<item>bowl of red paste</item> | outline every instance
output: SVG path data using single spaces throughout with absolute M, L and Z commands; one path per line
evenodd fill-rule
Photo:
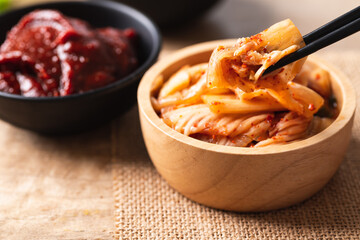
M 136 91 L 138 83 L 144 73 L 157 59 L 161 46 L 161 37 L 154 23 L 141 13 L 134 9 L 122 4 L 106 1 L 92 1 L 78 2 L 55 2 L 36 5 L 8 12 L 0 16 L 0 85 L 0 118 L 19 127 L 42 133 L 57 134 L 77 132 L 97 126 L 109 120 L 130 108 L 136 102 Z

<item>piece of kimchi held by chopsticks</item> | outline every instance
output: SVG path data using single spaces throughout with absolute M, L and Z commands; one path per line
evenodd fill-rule
M 231 47 L 219 46 L 214 50 L 211 56 L 207 73 L 207 87 L 212 89 L 221 88 L 227 88 L 235 92 L 237 99 L 235 100 L 233 96 L 203 96 L 204 103 L 207 103 L 212 111 L 220 113 L 247 113 L 253 110 L 255 105 L 264 107 L 269 106 L 269 109 L 286 109 L 297 113 L 304 116 L 309 117 L 316 113 L 323 104 L 323 98 L 313 90 L 292 81 L 300 70 L 305 61 L 305 58 L 292 63 L 270 74 L 263 76 L 265 70 L 285 56 L 297 50 L 305 45 L 302 36 L 297 28 L 291 20 L 287 19 L 273 25 L 269 28 L 251 37 L 243 38 L 238 39 L 235 45 Z M 242 108 L 236 107 L 232 103 L 239 105 L 243 102 Z

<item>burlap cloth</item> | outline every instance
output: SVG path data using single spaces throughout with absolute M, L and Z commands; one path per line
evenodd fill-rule
M 110 130 L 109 126 L 91 132 L 73 136 L 59 137 L 45 137 L 14 127 L 0 120 L 0 240 L 31 240 L 82 239 L 112 239 L 113 227 L 113 203 L 111 169 L 110 164 L 111 157 Z
M 200 205 L 189 200 L 171 188 L 155 170 L 147 154 L 142 139 L 137 113 L 137 108 L 133 110 L 113 124 L 113 165 L 112 170 L 115 201 L 115 221 L 116 225 L 115 238 L 120 239 L 360 239 L 360 111 L 357 111 L 351 144 L 345 159 L 337 173 L 324 189 L 308 200 L 291 208 L 265 213 L 238 213 L 221 211 Z M 349 76 L 356 89 L 360 92 L 360 52 L 332 53 L 322 56 L 334 64 Z
M 91 132 L 65 137 L 45 137 L 12 126 L 0 120 L 0 239 L 113 239 L 192 239 L 360 239 L 360 121 L 359 110 L 356 116 L 353 137 L 348 153 L 338 172 L 325 188 L 305 202 L 290 208 L 267 213 L 240 213 L 226 212 L 205 207 L 190 201 L 172 189 L 157 173 L 148 156 L 142 139 L 136 107 L 110 124 Z M 337 65 L 350 77 L 356 89 L 360 91 L 360 51 L 356 52 L 332 52 L 323 57 Z

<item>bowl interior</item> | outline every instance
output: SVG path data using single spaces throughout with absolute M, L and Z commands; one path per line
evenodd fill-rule
M 140 84 L 138 91 L 138 103 L 143 114 L 147 117 L 151 124 L 167 135 L 178 141 L 206 150 L 231 154 L 251 155 L 254 154 L 274 154 L 281 152 L 297 151 L 308 146 L 321 141 L 335 134 L 351 121 L 355 110 L 355 101 L 356 103 L 355 93 L 350 82 L 345 75 L 316 56 L 310 56 L 307 60 L 313 63 L 329 72 L 331 76 L 332 88 L 338 104 L 340 111 L 339 115 L 331 125 L 323 131 L 309 138 L 299 141 L 277 146 L 265 147 L 260 149 L 237 147 L 232 147 L 213 144 L 201 141 L 184 135 L 172 129 L 162 122 L 151 106 L 150 95 L 151 86 L 158 75 L 163 75 L 165 80 L 181 67 L 187 64 L 191 65 L 208 61 L 213 50 L 219 45 L 232 45 L 236 40 L 219 40 L 195 45 L 181 50 L 175 53 L 169 57 L 160 61 L 151 68 L 144 76 Z

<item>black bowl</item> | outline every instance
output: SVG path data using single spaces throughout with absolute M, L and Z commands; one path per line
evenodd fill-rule
M 0 118 L 14 125 L 40 133 L 51 134 L 59 134 L 76 132 L 95 127 L 113 118 L 131 107 L 136 101 L 136 92 L 139 81 L 144 73 L 157 59 L 161 46 L 161 37 L 157 28 L 151 20 L 138 11 L 128 6 L 118 3 L 107 1 L 89 1 L 79 2 L 76 1 L 72 2 L 54 2 L 36 5 L 8 12 L 0 16 L 0 39 L 1 43 L 5 40 L 7 32 L 26 14 L 36 9 L 55 9 L 60 11 L 66 15 L 82 19 L 90 23 L 94 27 L 104 27 L 109 26 L 121 29 L 131 27 L 135 29 L 139 36 L 137 47 L 137 53 L 140 64 L 136 70 L 127 76 L 111 84 L 101 88 L 83 93 L 60 97 L 26 97 L 0 92 Z
M 202 16 L 205 12 L 216 4 L 220 0 L 112 0 L 114 1 L 121 2 L 129 5 L 145 13 L 149 16 L 163 29 L 176 31 L 175 29 L 179 26 L 185 25 L 197 18 Z

